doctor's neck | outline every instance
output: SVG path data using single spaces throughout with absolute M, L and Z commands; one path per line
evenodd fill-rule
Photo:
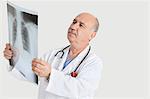
M 68 54 L 75 56 L 73 55 L 77 55 L 85 49 L 89 44 L 83 45 L 82 45 L 79 44 L 75 46 L 73 45 L 70 46 L 70 53 Z

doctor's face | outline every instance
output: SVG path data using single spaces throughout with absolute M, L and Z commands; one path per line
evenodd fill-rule
M 68 36 L 67 34 L 68 39 L 72 45 L 73 43 L 77 44 L 81 44 L 79 45 L 84 44 L 88 44 L 91 39 L 95 37 L 96 33 L 93 29 L 95 25 L 95 17 L 90 14 L 86 13 L 82 13 L 76 17 L 73 21 L 68 30 Z

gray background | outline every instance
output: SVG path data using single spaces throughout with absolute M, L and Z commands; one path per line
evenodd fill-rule
M 104 3 L 104 0 L 100 1 L 93 0 L 88 2 L 88 1 L 77 0 L 72 2 L 65 0 L 50 1 L 34 0 L 21 1 L 12 1 L 16 4 L 27 9 L 37 11 L 39 14 L 39 38 L 38 42 L 39 44 L 38 48 L 40 56 L 50 49 L 58 48 L 68 44 L 67 38 L 66 37 L 68 28 L 72 21 L 75 16 L 81 12 L 86 11 L 90 12 L 97 16 L 100 22 L 100 28 L 95 39 L 91 43 L 93 50 L 102 58 L 104 65 L 102 75 L 102 79 L 98 90 L 97 91 L 95 99 L 143 99 L 148 98 L 148 2 L 140 2 L 141 0 L 136 1 L 134 0 L 130 1 L 125 1 L 125 0 L 121 2 L 116 0 L 110 1 L 106 0 Z M 8 61 L 5 60 L 2 53 L 6 42 L 8 42 L 8 38 L 6 10 L 6 4 L 5 0 L 0 2 L 0 12 L 3 14 L 0 14 L 0 58 L 0 95 L 0 99 L 36 99 L 38 92 L 38 88 L 36 85 L 26 82 L 20 81 L 11 76 L 7 71 Z

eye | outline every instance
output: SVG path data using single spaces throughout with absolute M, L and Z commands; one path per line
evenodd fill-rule
M 81 23 L 78 25 L 81 27 L 83 27 L 83 24 Z

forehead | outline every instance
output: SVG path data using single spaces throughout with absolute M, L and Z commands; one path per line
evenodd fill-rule
M 85 13 L 79 15 L 74 19 L 81 22 L 87 25 L 93 25 L 95 22 L 95 17 L 89 14 Z

